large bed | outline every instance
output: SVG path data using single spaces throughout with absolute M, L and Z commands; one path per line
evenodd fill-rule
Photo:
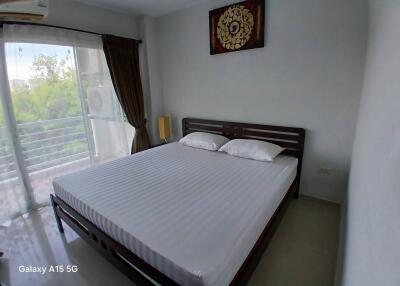
M 62 219 L 134 281 L 139 285 L 159 284 L 164 285 L 245 285 L 272 235 L 291 197 L 297 195 L 299 183 L 304 140 L 304 130 L 299 128 L 283 127 L 192 119 L 183 119 L 183 135 L 196 131 L 202 131 L 224 135 L 231 138 L 251 138 L 273 142 L 286 148 L 284 153 L 270 163 L 235 157 L 222 153 L 193 148 L 176 143 L 168 144 L 75 173 L 57 178 L 53 182 L 55 194 L 51 197 L 59 229 L 63 233 Z

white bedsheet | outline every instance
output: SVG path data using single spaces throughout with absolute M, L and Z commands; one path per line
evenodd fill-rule
M 171 143 L 102 165 L 72 174 L 56 178 L 53 183 L 55 194 L 109 235 L 147 262 L 181 285 L 228 285 L 242 264 L 296 176 L 297 159 L 286 156 L 278 156 L 273 163 L 263 162 L 234 157 L 223 153 L 196 149 L 175 143 Z

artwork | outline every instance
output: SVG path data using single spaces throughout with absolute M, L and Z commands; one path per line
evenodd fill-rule
M 264 33 L 265 11 L 265 0 L 252 0 L 238 3 L 213 10 L 209 12 L 210 34 L 210 55 L 262 47 L 264 46 Z

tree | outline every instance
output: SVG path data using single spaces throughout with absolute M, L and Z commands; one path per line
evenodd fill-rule
M 66 59 L 58 60 L 56 56 L 49 56 L 41 54 L 34 59 L 31 69 L 33 73 L 28 86 L 18 87 L 12 90 L 12 99 L 17 122 L 19 123 L 54 119 L 81 115 L 81 106 L 76 78 L 75 69 L 66 65 Z

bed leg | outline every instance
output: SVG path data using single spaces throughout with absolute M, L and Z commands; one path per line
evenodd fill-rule
M 297 189 L 294 194 L 293 198 L 296 199 L 300 198 L 299 197 L 299 190 Z
M 298 182 L 297 185 L 296 184 L 295 189 L 293 197 L 294 199 L 298 199 L 299 197 L 300 184 Z
M 64 233 L 64 230 L 61 219 L 60 218 L 57 213 L 56 208 L 57 208 L 57 204 L 54 200 L 53 195 L 50 195 L 53 208 L 54 213 L 58 228 L 60 233 Z

